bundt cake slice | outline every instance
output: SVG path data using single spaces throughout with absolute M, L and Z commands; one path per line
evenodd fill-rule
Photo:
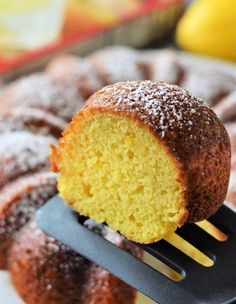
M 149 243 L 157 241 L 173 232 L 185 223 L 200 221 L 212 215 L 221 205 L 225 198 L 228 185 L 230 169 L 230 143 L 228 135 L 224 127 L 212 110 L 199 99 L 177 86 L 155 81 L 136 81 L 120 83 L 106 87 L 90 97 L 82 111 L 75 116 L 60 140 L 58 149 L 53 146 L 51 156 L 53 170 L 60 173 L 58 181 L 59 192 L 66 202 L 83 215 L 90 217 L 98 222 L 105 222 L 113 229 L 120 232 L 129 239 L 141 243 Z
M 49 166 L 48 153 L 49 155 L 49 146 L 51 143 L 55 143 L 55 138 L 53 137 L 38 135 L 25 131 L 17 132 L 7 133 L 0 136 L 0 187 L 4 186 L 8 182 L 22 175 L 38 171 L 44 169 L 48 170 Z
M 16 239 L 10 251 L 9 266 L 13 283 L 26 304 L 77 304 L 97 304 L 101 303 L 118 304 L 135 304 L 136 291 L 106 271 L 89 261 L 59 242 L 43 233 L 37 226 L 34 220 L 24 227 Z M 113 233 L 109 237 L 112 242 L 136 256 L 140 258 L 142 254 L 140 249 L 120 236 Z M 104 237 L 112 232 L 101 231 Z M 96 226 L 93 227 L 97 230 Z
M 56 193 L 56 175 L 48 172 L 44 172 L 20 178 L 11 183 L 7 184 L 0 192 L 0 269 L 5 269 L 7 266 L 7 261 L 9 250 L 13 242 L 15 235 L 32 217 L 35 213 L 37 209 Z

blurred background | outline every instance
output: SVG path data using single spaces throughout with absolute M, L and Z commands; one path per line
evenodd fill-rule
M 66 52 L 81 55 L 85 55 L 106 45 L 119 44 L 132 46 L 140 48 L 155 48 L 168 45 L 176 46 L 185 50 L 210 56 L 221 57 L 228 60 L 236 60 L 236 49 L 235 0 L 226 1 L 220 0 L 203 0 L 195 1 L 185 12 L 186 6 L 193 1 L 173 0 L 34 0 L 8 1 L 0 0 L 0 70 L 2 78 L 9 79 L 26 71 L 26 66 L 30 70 L 42 67 L 56 54 Z

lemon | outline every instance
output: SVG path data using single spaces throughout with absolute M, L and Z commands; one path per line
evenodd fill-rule
M 199 0 L 192 3 L 186 11 L 182 18 L 179 21 L 176 32 L 176 40 L 180 47 L 189 51 L 204 54 L 211 56 L 221 57 L 229 60 L 236 61 L 236 0 Z

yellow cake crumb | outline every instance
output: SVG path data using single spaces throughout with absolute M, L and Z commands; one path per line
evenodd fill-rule
M 96 111 L 92 113 L 88 109 L 83 111 L 76 118 L 76 123 L 71 125 L 73 132 L 64 133 L 63 141 L 55 154 L 59 160 L 59 169 L 60 173 L 58 184 L 60 194 L 72 207 L 82 215 L 87 216 L 99 222 L 106 222 L 113 230 L 118 231 L 129 239 L 141 243 L 151 243 L 159 240 L 175 231 L 187 213 L 184 205 L 185 187 L 181 178 L 177 162 L 168 151 L 166 146 L 161 142 L 145 127 L 131 118 L 108 111 Z

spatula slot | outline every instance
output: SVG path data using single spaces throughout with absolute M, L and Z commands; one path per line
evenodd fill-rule
M 214 260 L 201 251 L 186 240 L 177 234 L 175 233 L 166 238 L 165 240 L 173 246 L 198 263 L 206 267 L 210 267 L 214 265 Z
M 213 224 L 210 222 L 206 220 L 204 220 L 195 224 L 197 225 L 206 232 L 217 240 L 223 242 L 227 240 L 228 239 L 228 235 L 223 232 L 223 231 L 218 228 Z
M 207 220 L 214 225 L 219 229 L 229 236 L 233 234 L 236 234 L 235 213 L 235 212 L 231 210 L 227 207 L 224 204 L 212 217 Z
M 174 281 L 181 281 L 185 276 L 185 275 L 184 271 L 177 267 L 173 265 L 170 266 L 153 255 L 144 250 L 144 254 L 142 260 L 145 263 L 170 279 Z M 112 239 L 108 238 L 110 237 L 105 237 L 103 232 L 110 230 L 105 223 L 99 223 L 99 224 L 85 217 L 78 216 L 78 220 L 80 224 L 81 223 L 87 228 L 105 239 L 113 244 Z M 114 238 L 114 231 L 112 234 Z M 140 247 L 143 249 L 141 245 Z
M 185 274 L 182 270 L 181 273 L 178 272 L 163 262 L 147 252 L 146 250 L 144 253 L 143 260 L 143 262 L 147 264 L 164 275 L 170 279 L 174 281 L 180 281 L 185 278 Z

